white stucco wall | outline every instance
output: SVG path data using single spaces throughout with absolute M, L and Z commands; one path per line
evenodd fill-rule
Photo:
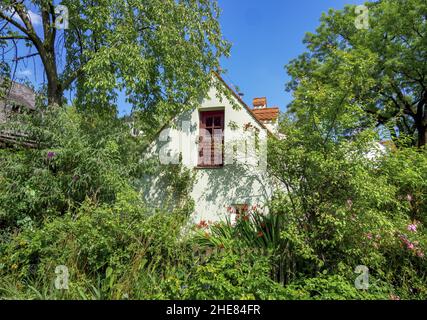
M 277 134 L 278 130 L 278 119 L 274 120 L 268 121 L 264 121 L 263 123 L 268 130 L 273 133 Z
M 212 88 L 209 93 L 208 98 L 203 101 L 198 109 L 186 112 L 180 116 L 166 129 L 161 132 L 157 140 L 149 147 L 148 157 L 159 157 L 165 166 L 167 162 L 177 163 L 181 153 L 182 164 L 196 173 L 196 180 L 191 195 L 195 202 L 195 208 L 193 220 L 196 224 L 199 220 L 216 221 L 224 218 L 227 214 L 227 207 L 236 204 L 256 205 L 262 208 L 271 197 L 274 187 L 266 172 L 266 147 L 267 131 L 241 103 L 233 96 L 234 102 L 241 107 L 236 110 L 228 99 L 218 99 L 216 89 Z M 224 135 L 225 155 L 224 166 L 219 168 L 198 168 L 199 111 L 224 110 Z M 157 208 L 165 203 L 162 198 L 162 192 L 166 186 L 160 186 L 158 177 L 149 177 L 144 186 L 143 194 L 147 204 Z M 255 149 L 255 131 L 258 131 L 259 143 Z

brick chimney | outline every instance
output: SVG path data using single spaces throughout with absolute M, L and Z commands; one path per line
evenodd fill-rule
M 259 98 L 253 98 L 253 108 L 252 112 L 258 120 L 268 128 L 272 132 L 276 132 L 278 127 L 278 120 L 280 111 L 278 107 L 267 107 L 267 97 L 261 97 Z
M 267 98 L 265 97 L 261 97 L 259 98 L 254 98 L 253 101 L 253 105 L 254 109 L 260 109 L 267 108 Z

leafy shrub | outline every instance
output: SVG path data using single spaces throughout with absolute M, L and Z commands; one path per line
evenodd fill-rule
M 271 277 L 279 283 L 283 283 L 283 270 L 287 262 L 286 255 L 288 254 L 287 247 L 287 243 L 281 235 L 286 219 L 282 214 L 263 214 L 257 206 L 252 207 L 243 207 L 241 213 L 237 214 L 234 222 L 231 221 L 231 217 L 234 213 L 232 208 L 227 209 L 230 214 L 225 221 L 213 224 L 209 228 L 209 236 L 206 236 L 206 226 L 200 229 L 201 226 L 196 226 L 197 231 L 195 240 L 203 247 L 224 248 L 233 249 L 235 245 L 234 240 L 238 240 L 240 249 L 248 251 L 254 251 L 253 248 L 259 254 L 270 257 Z
M 376 282 L 378 283 L 373 283 L 371 278 L 370 283 L 369 290 L 357 289 L 352 281 L 347 279 L 341 275 L 327 275 L 323 274 L 314 278 L 304 278 L 297 282 L 287 285 L 284 291 L 284 296 L 290 300 L 378 300 L 383 299 L 388 300 L 392 296 L 386 283 Z
M 86 117 L 73 108 L 63 109 L 47 110 L 36 116 L 18 121 L 9 123 L 10 126 L 17 125 L 26 120 L 22 130 L 32 139 L 39 141 L 41 148 L 35 149 L 10 149 L 0 150 L 0 224 L 4 228 L 17 227 L 20 221 L 32 222 L 38 224 L 45 218 L 62 215 L 79 207 L 82 202 L 89 198 L 96 202 L 113 203 L 118 192 L 130 186 L 130 181 L 131 166 L 127 165 L 126 148 L 130 147 L 131 139 L 126 138 L 125 126 L 112 118 L 101 116 Z M 99 128 L 101 132 L 93 133 L 93 128 Z M 107 125 L 110 131 L 103 129 Z
M 147 294 L 139 291 L 134 281 L 142 273 L 148 274 L 153 283 L 160 283 L 169 267 L 184 261 L 187 267 L 192 261 L 179 251 L 182 228 L 192 207 L 191 201 L 184 201 L 169 212 L 148 211 L 139 194 L 138 181 L 147 170 L 147 164 L 140 162 L 140 151 L 144 146 L 143 139 L 131 137 L 127 124 L 108 113 L 84 113 L 70 107 L 63 109 L 47 110 L 23 123 L 24 131 L 40 143 L 40 149 L 22 149 L 16 148 L 1 150 L 0 166 L 0 222 L 2 229 L 0 240 L 0 286 L 7 292 L 27 297 L 80 298 L 122 298 L 123 293 L 133 297 L 138 294 Z M 60 265 L 66 265 L 70 274 L 70 290 L 64 295 L 54 288 L 55 268 Z M 169 174 L 169 179 L 178 181 L 172 192 L 179 188 L 185 198 L 190 181 L 187 173 L 176 166 Z
M 183 283 L 185 289 L 183 295 L 184 299 L 279 299 L 282 289 L 284 288 L 270 278 L 270 261 L 269 257 L 248 252 L 244 254 L 231 250 L 222 251 L 210 257 L 208 261 L 204 264 L 197 266 L 189 278 L 187 283 Z
M 287 120 L 282 123 L 282 129 L 287 138 L 282 140 L 271 139 L 269 156 L 271 173 L 285 186 L 287 192 L 277 192 L 271 204 L 271 214 L 283 216 L 281 237 L 289 252 L 285 271 L 287 284 L 307 278 L 313 278 L 324 271 L 331 275 L 342 275 L 340 266 L 344 265 L 351 269 L 359 265 L 366 265 L 375 277 L 390 284 L 401 297 L 423 298 L 425 294 L 426 264 L 425 254 L 427 246 L 423 212 L 425 205 L 423 196 L 427 190 L 423 181 L 427 166 L 425 151 L 414 148 L 374 154 L 375 146 L 372 142 L 373 136 L 367 131 L 348 139 L 346 135 L 322 139 L 322 130 L 313 133 L 313 137 L 306 137 L 307 125 L 297 125 L 291 121 Z

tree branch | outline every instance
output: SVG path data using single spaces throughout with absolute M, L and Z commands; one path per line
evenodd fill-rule
M 391 85 L 395 91 L 397 95 L 397 96 L 404 106 L 403 111 L 407 114 L 414 118 L 416 117 L 416 115 L 411 106 L 406 100 L 399 87 L 397 86 L 393 83 L 391 83 Z
M 13 6 L 14 9 L 18 14 L 21 19 L 24 23 L 27 29 L 23 28 L 24 32 L 30 39 L 34 44 L 38 50 L 41 54 L 41 55 L 45 53 L 45 49 L 41 40 L 37 35 L 29 19 L 27 14 L 22 8 L 19 3 L 18 5 Z
M 53 45 L 55 43 L 56 35 L 56 21 L 55 8 L 53 4 L 51 3 L 49 3 L 50 13 L 52 21 L 52 23 L 51 40 L 50 40 Z
M 23 26 L 12 18 L 8 16 L 2 11 L 0 11 L 0 18 L 4 19 L 5 20 L 14 26 L 18 29 L 25 34 L 29 36 L 29 31 Z
M 17 57 L 14 59 L 12 60 L 16 62 L 17 61 L 32 57 L 40 55 L 38 52 L 36 53 L 31 54 L 21 57 Z
M 83 74 L 82 66 L 81 66 L 74 71 L 66 78 L 62 81 L 62 88 L 63 90 L 67 90 L 72 83 L 81 75 Z
M 29 37 L 20 35 L 15 35 L 17 36 L 0 36 L 0 40 L 32 40 Z

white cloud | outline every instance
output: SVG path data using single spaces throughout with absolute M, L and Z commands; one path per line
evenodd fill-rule
M 30 10 L 28 13 L 30 20 L 34 26 L 41 25 L 42 25 L 42 17 L 36 13 L 35 13 Z
M 38 14 L 30 10 L 29 9 L 28 14 L 29 19 L 34 27 L 42 25 L 42 17 Z M 11 10 L 10 9 L 8 13 L 10 17 L 11 16 L 13 15 L 13 19 L 23 24 L 23 22 L 22 20 L 17 13 L 13 14 L 14 12 Z
M 19 76 L 26 77 L 30 77 L 32 74 L 31 70 L 27 69 L 23 69 L 25 70 L 21 70 L 17 72 L 18 77 Z

